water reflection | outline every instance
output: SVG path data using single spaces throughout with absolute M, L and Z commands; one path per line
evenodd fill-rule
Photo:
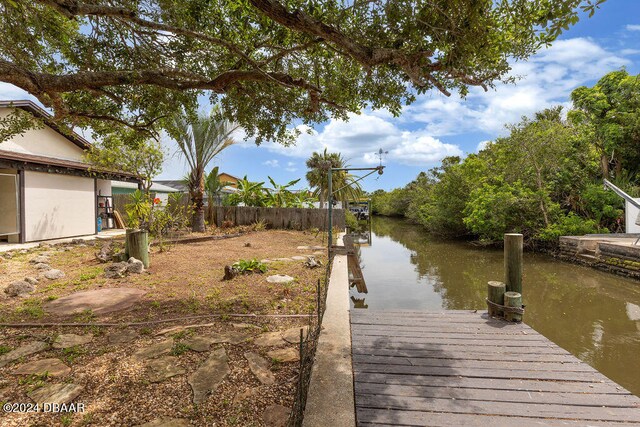
M 524 254 L 523 298 L 527 308 L 524 320 L 535 329 L 636 394 L 640 394 L 640 365 L 638 358 L 640 351 L 640 283 L 584 267 L 559 262 L 549 257 L 536 254 Z M 440 241 L 429 236 L 419 227 L 397 220 L 375 217 L 373 223 L 372 246 L 361 248 L 361 258 L 368 291 L 366 295 L 351 289 L 353 308 L 427 310 L 450 309 L 485 309 L 486 283 L 490 280 L 503 280 L 503 251 L 482 249 L 465 242 Z

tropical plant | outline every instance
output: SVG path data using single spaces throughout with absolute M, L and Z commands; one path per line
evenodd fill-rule
M 136 190 L 130 194 L 130 202 L 125 205 L 125 212 L 127 216 L 127 224 L 129 228 L 149 229 L 149 224 L 151 220 L 151 214 L 153 207 L 153 202 L 150 198 L 149 194 L 140 190 Z
M 265 273 L 268 269 L 267 265 L 254 258 L 255 259 L 246 260 L 242 259 L 236 262 L 231 266 L 240 273 L 246 274 L 253 273 Z
M 228 201 L 231 205 L 238 205 L 241 203 L 245 206 L 256 206 L 260 207 L 266 205 L 265 189 L 263 187 L 265 182 L 255 182 L 249 181 L 246 175 L 243 178 L 238 180 L 237 184 L 237 191 L 233 194 L 229 196 Z
M 266 201 L 267 206 L 274 207 L 292 207 L 293 203 L 295 197 L 293 193 L 288 189 L 298 183 L 300 179 L 293 180 L 284 185 L 280 185 L 275 182 L 269 175 L 268 178 L 273 188 L 271 189 L 266 189 L 267 203 Z
M 321 207 L 325 207 L 325 202 L 328 201 L 328 168 L 343 168 L 347 167 L 345 160 L 340 153 L 329 153 L 325 147 L 323 153 L 314 152 L 306 162 L 306 164 L 309 170 L 306 175 L 306 178 L 313 190 L 313 195 L 319 198 Z M 362 190 L 360 184 L 353 175 L 345 171 L 334 171 L 332 174 L 332 191 L 334 200 L 346 202 L 346 201 L 358 199 L 362 194 Z
M 200 114 L 196 117 L 187 116 L 184 112 L 175 116 L 171 133 L 178 145 L 180 152 L 187 162 L 190 169 L 188 182 L 189 186 L 189 193 L 194 209 L 192 224 L 192 230 L 196 232 L 204 232 L 205 228 L 204 196 L 205 190 L 205 170 L 209 163 L 223 150 L 236 142 L 231 135 L 238 129 L 238 125 L 232 123 L 224 117 L 221 107 L 216 106 L 207 114 Z

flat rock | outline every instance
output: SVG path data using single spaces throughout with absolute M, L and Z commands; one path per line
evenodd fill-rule
M 47 359 L 43 359 L 23 364 L 18 367 L 11 373 L 15 375 L 22 375 L 41 374 L 48 373 L 48 375 L 54 377 L 67 375 L 71 372 L 71 368 L 66 365 L 60 360 L 56 358 L 49 358 Z
M 30 260 L 29 262 L 35 264 L 39 264 L 41 263 L 48 264 L 50 261 L 49 257 L 41 254 L 42 255 L 39 255 Z
M 272 263 L 274 261 L 270 259 L 263 259 L 259 261 L 264 264 Z
M 272 283 L 280 284 L 284 284 L 292 282 L 295 280 L 293 277 L 286 275 L 279 274 L 277 275 L 273 275 L 266 278 L 267 282 Z
M 308 326 L 304 326 L 302 327 L 298 327 L 289 329 L 281 333 L 284 340 L 290 343 L 297 344 L 300 342 L 300 329 L 304 330 L 303 331 L 303 339 L 307 340 L 306 338 L 308 331 Z
M 286 427 L 288 419 L 290 413 L 290 409 L 284 406 L 275 404 L 267 407 L 263 413 L 263 420 L 267 427 Z
M 104 314 L 122 310 L 128 308 L 138 301 L 147 291 L 129 288 L 109 288 L 89 291 L 77 292 L 50 302 L 44 305 L 45 310 L 54 314 L 67 315 L 91 309 L 94 314 Z
M 35 341 L 24 345 L 1 356 L 0 357 L 0 368 L 5 366 L 9 363 L 23 357 L 40 352 L 48 348 L 49 346 L 47 343 L 39 341 Z
M 38 284 L 38 280 L 36 278 L 32 277 L 25 277 L 24 281 L 31 284 L 35 286 L 36 285 Z
M 313 254 L 316 255 L 323 255 L 326 253 L 323 251 L 314 251 Z
M 151 359 L 159 356 L 164 354 L 168 354 L 173 348 L 173 339 L 168 339 L 159 343 L 153 344 L 142 348 L 136 351 L 133 355 L 134 358 L 139 360 L 146 359 Z
M 126 330 L 117 331 L 112 333 L 107 336 L 107 339 L 110 344 L 120 344 L 132 342 L 134 340 L 138 337 L 138 333 L 134 330 L 130 329 L 124 329 Z
M 35 289 L 34 285 L 26 281 L 16 281 L 8 285 L 4 290 L 6 294 L 12 297 L 15 297 L 32 293 Z
M 198 404 L 202 403 L 211 392 L 215 390 L 218 386 L 226 377 L 230 371 L 227 354 L 224 348 L 220 348 L 213 351 L 210 355 L 208 359 L 203 362 L 193 374 L 189 377 L 188 381 L 193 391 L 193 403 Z
M 45 271 L 43 274 L 44 277 L 50 280 L 54 280 L 59 279 L 65 277 L 65 273 L 60 270 L 56 269 L 52 269 Z
M 177 333 L 185 330 L 197 328 L 202 327 L 209 327 L 217 325 L 214 323 L 207 323 L 205 324 L 196 324 L 181 326 L 183 325 L 177 326 L 175 326 L 167 328 L 161 330 L 155 334 L 156 336 L 163 335 L 170 333 Z
M 179 418 L 174 418 L 164 417 L 162 418 L 157 418 L 149 422 L 141 424 L 136 427 L 188 427 L 191 425 L 188 420 Z
M 93 336 L 89 334 L 85 335 L 69 334 L 59 334 L 53 344 L 53 348 L 62 349 L 82 345 L 89 343 L 93 340 Z
M 258 390 L 254 388 L 249 388 L 242 392 L 235 395 L 233 400 L 234 404 L 237 404 L 242 401 L 254 395 Z
M 39 388 L 27 394 L 34 402 L 42 404 L 43 403 L 56 403 L 61 404 L 70 402 L 80 395 L 84 388 L 81 385 L 61 383 L 63 384 L 53 384 Z
M 307 257 L 303 256 L 292 256 L 291 259 L 294 260 L 299 261 L 303 261 L 307 259 Z
M 38 270 L 50 270 L 51 268 L 51 266 L 47 263 L 38 263 L 33 267 Z
M 157 383 L 174 376 L 183 374 L 187 371 L 177 364 L 179 358 L 172 356 L 166 356 L 147 362 L 148 378 L 151 383 Z
M 283 349 L 273 350 L 266 353 L 270 358 L 275 359 L 281 362 L 290 362 L 299 361 L 299 351 L 294 348 L 287 348 Z
M 105 271 L 104 276 L 111 279 L 124 277 L 126 275 L 128 266 L 129 264 L 126 262 L 118 262 L 120 263 L 115 263 L 105 267 Z
M 252 324 L 246 323 L 232 323 L 232 325 L 234 328 L 241 329 L 260 329 L 260 327 Z
M 271 385 L 275 383 L 275 378 L 274 374 L 270 370 L 270 363 L 265 359 L 256 353 L 251 352 L 247 352 L 243 354 L 245 358 L 248 361 L 249 367 L 252 372 L 263 385 Z
M 293 259 L 288 257 L 284 257 L 282 258 L 275 258 L 274 261 L 291 262 L 293 261 Z
M 298 245 L 297 250 L 321 250 L 326 249 L 322 246 L 299 246 Z
M 283 336 L 282 336 L 281 332 L 277 331 L 278 332 L 272 332 L 264 333 L 254 340 L 254 344 L 261 346 L 276 346 L 284 344 Z
M 212 344 L 224 343 L 235 344 L 233 345 L 239 344 L 245 341 L 254 336 L 253 332 L 245 330 L 240 331 L 231 331 L 219 333 L 215 333 L 210 336 L 212 340 Z
M 194 351 L 201 352 L 208 351 L 210 347 L 214 342 L 214 340 L 212 337 L 200 336 L 195 336 L 182 341 L 182 343 L 190 349 Z

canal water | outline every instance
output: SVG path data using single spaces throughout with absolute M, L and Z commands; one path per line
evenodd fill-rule
M 524 253 L 523 298 L 526 307 L 525 322 L 539 332 L 640 397 L 640 282 L 623 278 L 589 268 L 558 261 L 546 255 Z M 420 227 L 401 220 L 378 217 L 373 218 L 372 244 L 360 246 L 361 263 L 368 293 L 358 293 L 354 286 L 351 290 L 351 306 L 357 309 L 389 310 L 394 309 L 420 310 L 465 309 L 486 309 L 485 301 L 487 282 L 491 280 L 503 280 L 503 250 L 481 249 L 467 242 L 443 241 L 430 236 Z

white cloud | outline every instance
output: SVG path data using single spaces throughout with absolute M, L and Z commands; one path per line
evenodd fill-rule
M 485 140 L 480 142 L 479 142 L 476 148 L 476 152 L 479 152 L 483 150 L 493 142 L 489 140 Z
M 263 165 L 265 165 L 269 167 L 276 168 L 280 167 L 279 160 L 275 159 L 271 159 L 264 162 L 263 161 Z
M 287 161 L 287 166 L 285 169 L 285 170 L 290 172 L 294 172 L 298 170 L 296 166 L 296 162 L 293 162 L 289 161 L 288 163 Z
M 640 31 L 640 25 L 634 24 L 628 24 L 630 25 L 626 25 L 626 27 L 625 27 L 627 31 Z

